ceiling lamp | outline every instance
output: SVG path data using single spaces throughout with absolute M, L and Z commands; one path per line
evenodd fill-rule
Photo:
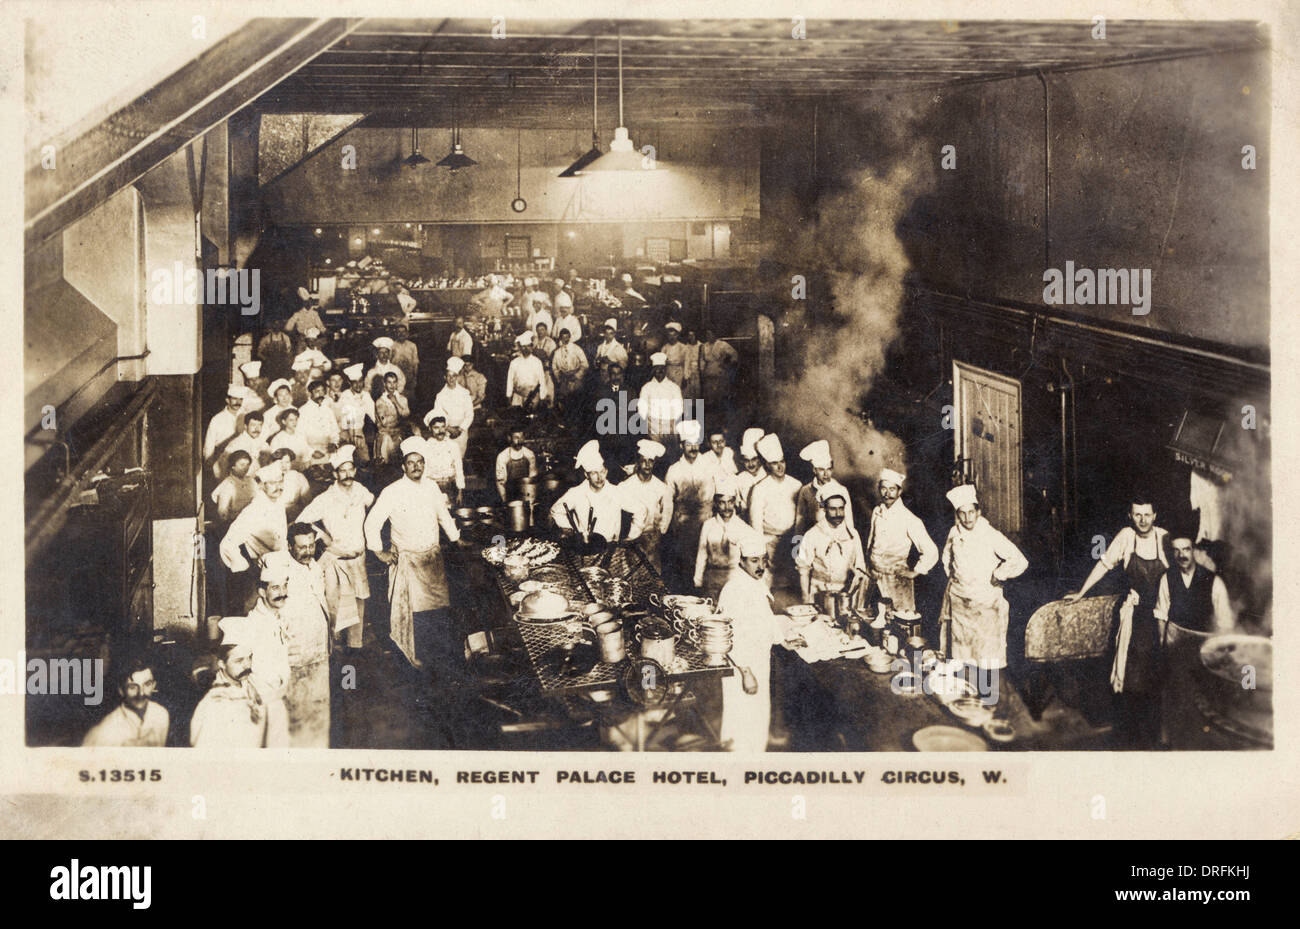
M 461 168 L 477 165 L 478 163 L 465 154 L 461 142 L 460 132 L 457 122 L 454 108 L 453 111 L 452 148 L 451 152 L 436 164 L 441 167 L 447 167 L 453 172 Z
M 414 168 L 424 164 L 432 163 L 430 159 L 422 155 L 419 148 L 419 143 L 418 128 L 412 128 L 412 153 L 406 158 L 402 162 L 405 166 Z
M 597 94 L 598 86 L 596 37 L 593 37 L 593 113 L 592 148 L 580 156 L 564 171 L 560 173 L 558 177 L 575 177 L 584 169 L 601 157 L 603 153 L 599 146 L 597 114 Z
M 624 125 L 623 106 L 622 50 L 620 29 L 618 40 L 619 97 L 619 124 L 608 152 L 601 155 L 578 173 L 584 174 L 602 171 L 625 171 L 654 169 L 655 159 L 643 157 L 635 148 Z

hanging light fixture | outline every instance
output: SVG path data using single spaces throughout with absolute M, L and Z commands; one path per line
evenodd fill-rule
M 592 148 L 579 157 L 564 171 L 560 173 L 559 177 L 575 177 L 584 169 L 601 157 L 603 153 L 599 146 L 597 107 L 598 76 L 597 67 L 597 37 L 593 37 L 593 111 Z
M 465 154 L 462 145 L 455 108 L 453 106 L 452 149 L 448 154 L 436 164 L 441 167 L 447 167 L 453 172 L 461 168 L 477 165 L 478 163 Z
M 421 165 L 431 163 L 431 159 L 424 156 L 420 153 L 419 142 L 418 127 L 412 129 L 412 153 L 401 162 L 406 166 L 411 167 L 417 167 Z
M 655 159 L 647 160 L 635 149 L 624 124 L 621 27 L 618 36 L 619 104 L 619 124 L 609 150 L 579 172 L 583 174 L 605 171 L 625 171 L 651 169 L 655 166 Z

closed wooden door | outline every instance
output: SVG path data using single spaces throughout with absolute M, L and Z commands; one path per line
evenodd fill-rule
M 1020 533 L 1022 525 L 1022 441 L 1021 384 L 1016 380 L 960 362 L 954 362 L 955 436 L 954 446 L 957 460 L 966 459 L 968 472 L 976 484 L 983 514 L 993 526 L 1008 534 Z

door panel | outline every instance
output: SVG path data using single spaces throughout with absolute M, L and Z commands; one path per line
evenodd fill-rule
M 1018 381 L 959 362 L 954 362 L 954 390 L 957 432 L 954 446 L 957 459 L 968 459 L 968 471 L 977 485 L 983 514 L 997 528 L 1009 535 L 1020 532 L 1022 524 L 1022 443 L 1021 386 Z

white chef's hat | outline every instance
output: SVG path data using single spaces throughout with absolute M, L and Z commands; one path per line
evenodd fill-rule
M 463 361 L 460 357 L 452 356 L 447 359 L 446 366 L 447 372 L 453 374 L 459 374 L 465 365 Z
M 301 286 L 297 288 L 297 294 L 301 300 L 308 301 L 311 297 L 310 292 L 304 287 Z
M 657 441 L 646 439 L 642 439 L 637 442 L 637 451 L 639 456 L 650 459 L 656 459 L 662 456 L 666 453 L 666 447 Z
M 604 321 L 603 328 L 608 328 L 616 331 L 618 327 L 617 326 L 617 318 L 609 318 Z
M 593 439 L 587 442 L 578 452 L 576 458 L 576 465 L 584 471 L 597 471 L 604 467 L 604 461 L 600 451 L 598 441 Z
M 765 435 L 755 443 L 755 447 L 759 454 L 766 462 L 771 463 L 784 460 L 784 453 L 778 437 L 770 433 Z
M 394 343 L 392 339 L 386 336 L 381 336 L 373 340 L 372 345 L 377 349 L 391 349 Z
M 271 551 L 262 556 L 261 562 L 260 583 L 269 583 L 284 582 L 289 579 L 292 569 L 293 560 L 287 551 Z
M 268 388 L 269 395 L 273 398 L 277 391 L 282 388 L 293 390 L 288 380 L 281 378 L 273 382 Z
M 624 272 L 620 276 L 620 281 L 626 283 L 631 283 L 633 280 L 632 274 Z
M 667 355 L 662 352 L 652 353 L 650 357 L 650 363 L 652 367 L 665 366 L 667 365 Z
M 292 363 L 292 370 L 296 372 L 310 370 L 314 364 L 313 358 L 306 352 L 304 352 L 295 357 Z
M 356 363 L 344 369 L 343 374 L 351 381 L 358 381 L 362 378 L 364 371 L 364 367 L 362 363 Z
M 715 496 L 734 497 L 738 491 L 738 485 L 736 476 L 726 473 L 721 473 L 714 477 L 712 494 Z
M 878 481 L 882 483 L 890 483 L 901 488 L 905 480 L 905 474 L 888 468 L 883 468 L 880 473 Z
M 682 420 L 677 424 L 676 429 L 677 434 L 682 442 L 692 444 L 700 444 L 702 439 L 702 428 L 699 422 L 694 420 Z
M 247 616 L 229 616 L 221 618 L 218 622 L 218 627 L 221 633 L 221 647 L 240 647 L 246 648 L 251 647 L 254 636 Z
M 536 278 L 530 277 L 526 277 L 522 280 L 525 286 L 534 286 L 538 283 Z
M 315 327 L 311 327 L 306 330 L 305 337 L 308 339 L 313 339 L 318 337 L 321 335 L 321 331 Z
M 553 284 L 558 287 L 564 287 L 565 283 L 564 279 L 560 278 L 556 278 L 553 280 Z
M 800 452 L 800 458 L 808 462 L 815 468 L 823 469 L 832 467 L 832 460 L 828 440 L 817 440 L 804 447 Z
M 356 449 L 353 445 L 345 444 L 335 451 L 330 460 L 331 467 L 337 468 L 343 464 L 349 464 L 353 463 Z
M 745 557 L 757 557 L 767 554 L 766 537 L 756 532 L 743 533 L 739 543 L 740 556 Z
M 229 384 L 226 395 L 228 398 L 243 399 L 249 394 L 249 389 L 242 385 Z
M 534 333 L 530 330 L 526 330 L 516 337 L 516 343 L 522 345 L 532 345 L 534 340 Z
M 246 378 L 251 379 L 259 377 L 262 363 L 260 360 L 253 360 L 240 365 L 239 370 Z
M 682 326 L 679 322 L 671 321 L 666 324 L 665 329 L 675 331 L 679 333 L 682 331 Z
M 429 427 L 434 419 L 441 418 L 445 423 L 448 418 L 445 410 L 435 407 L 426 414 L 423 420 L 425 426 Z
M 970 484 L 964 484 L 953 488 L 947 492 L 946 496 L 955 510 L 978 503 L 975 485 Z
M 833 498 L 840 498 L 846 506 L 848 503 L 848 497 L 846 489 L 836 481 L 829 481 L 818 490 L 816 497 L 818 503 L 823 505 Z
M 255 475 L 258 482 L 263 483 L 282 480 L 284 475 L 282 467 L 276 463 L 259 468 Z
M 411 436 L 402 441 L 400 445 L 400 450 L 404 459 L 411 454 L 417 454 L 424 458 L 426 451 L 426 444 L 423 438 L 416 436 Z
M 756 444 L 764 435 L 764 430 L 756 427 L 746 428 L 743 434 L 740 449 L 742 456 L 748 458 L 756 457 L 757 453 Z

